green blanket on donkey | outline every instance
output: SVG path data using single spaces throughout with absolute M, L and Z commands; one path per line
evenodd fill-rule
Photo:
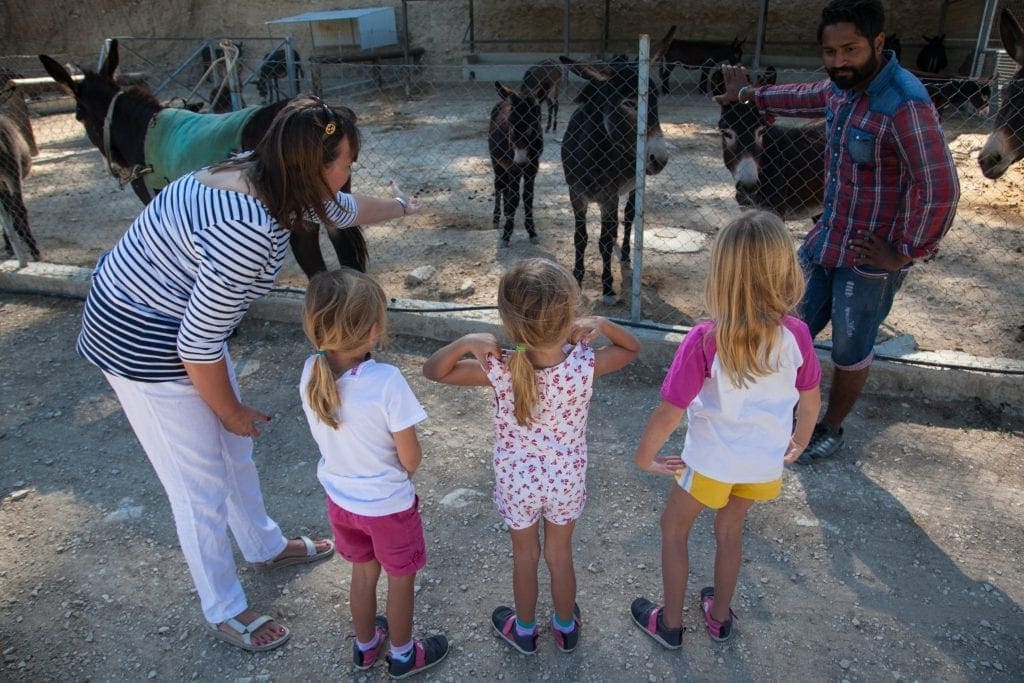
M 240 151 L 243 128 L 259 108 L 254 106 L 226 114 L 199 114 L 184 109 L 170 108 L 160 111 L 153 119 L 145 137 L 144 148 L 146 163 L 153 166 L 153 172 L 143 177 L 151 190 L 158 191 L 174 180 L 192 171 L 226 159 L 230 154 Z

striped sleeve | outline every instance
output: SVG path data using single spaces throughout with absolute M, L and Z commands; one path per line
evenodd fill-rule
M 177 339 L 177 351 L 182 360 L 201 363 L 217 362 L 222 357 L 224 342 L 239 322 L 253 300 L 264 294 L 267 288 L 257 285 L 276 270 L 276 242 L 264 226 L 240 220 L 224 220 L 197 235 L 197 246 L 200 260 L 195 282 L 182 319 Z

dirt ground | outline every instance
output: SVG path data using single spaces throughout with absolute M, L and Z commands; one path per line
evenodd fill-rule
M 411 99 L 402 98 L 397 89 L 348 95 L 340 99 L 358 111 L 364 142 L 353 183 L 356 192 L 383 195 L 391 178 L 422 199 L 426 209 L 417 217 L 366 228 L 373 273 L 396 296 L 476 306 L 494 304 L 498 271 L 513 259 L 543 255 L 569 265 L 573 257 L 573 221 L 559 158 L 561 133 L 546 135 L 534 206 L 542 242 L 534 247 L 525 239 L 520 208 L 511 248 L 501 248 L 491 225 L 493 181 L 486 148 L 487 113 L 496 99 L 492 82 L 451 83 L 458 73 L 436 69 L 423 75 Z M 958 216 L 936 260 L 913 267 L 888 319 L 885 335 L 912 335 L 920 349 L 961 351 L 981 357 L 1024 358 L 1024 344 L 1016 340 L 1022 316 L 1024 253 L 1024 167 L 1018 164 L 997 182 L 982 178 L 975 158 L 986 136 L 986 122 L 949 111 L 944 123 L 963 187 Z M 731 178 L 722 163 L 717 123 L 718 109 L 705 98 L 679 91 L 661 100 L 661 121 L 672 155 L 664 172 L 647 180 L 647 208 L 641 298 L 643 319 L 670 325 L 689 325 L 702 316 L 701 292 L 707 260 L 707 239 L 737 212 Z M 115 243 L 142 207 L 131 190 L 121 191 L 71 113 L 35 118 L 41 153 L 25 186 L 30 219 L 47 261 L 87 267 Z M 597 207 L 592 205 L 584 291 L 604 315 L 629 319 L 631 270 L 615 264 L 615 285 L 621 296 L 614 306 L 600 305 Z M 290 256 L 278 280 L 281 285 L 304 286 L 305 278 Z M 421 286 L 406 287 L 409 272 L 425 264 L 437 269 Z M 575 106 L 563 95 L 560 114 L 561 132 Z M 806 235 L 810 221 L 789 223 L 795 241 Z
M 402 368 L 431 417 L 419 429 L 426 457 L 417 478 L 430 558 L 417 583 L 416 633 L 446 632 L 453 644 L 450 656 L 424 680 L 780 680 L 879 680 L 1014 681 L 1024 677 L 1024 463 L 1024 421 L 965 396 L 945 403 L 923 397 L 895 399 L 866 395 L 847 424 L 848 445 L 836 460 L 788 469 L 781 499 L 752 508 L 737 599 L 737 638 L 722 647 L 709 641 L 693 603 L 700 588 L 711 582 L 713 546 L 710 515 L 702 516 L 693 533 L 684 648 L 666 652 L 632 626 L 627 606 L 637 595 L 660 598 L 658 517 L 670 482 L 635 470 L 630 457 L 645 419 L 657 401 L 660 376 L 639 366 L 598 380 L 590 423 L 589 501 L 576 533 L 575 556 L 584 629 L 580 648 L 571 656 L 555 652 L 546 623 L 552 606 L 543 589 L 538 608 L 542 631 L 538 657 L 519 656 L 492 636 L 488 620 L 493 607 L 511 601 L 509 541 L 490 502 L 490 433 L 487 392 L 434 385 L 420 377 L 420 366 L 437 342 L 400 337 L 378 357 Z M 250 601 L 292 628 L 292 641 L 273 653 L 251 655 L 209 638 L 178 546 L 167 502 L 108 386 L 73 350 L 81 301 L 5 294 L 0 299 L 0 452 L 0 678 L 7 680 L 384 680 L 382 665 L 360 674 L 351 667 L 347 595 L 350 571 L 342 559 L 267 574 L 240 570 Z M 274 415 L 254 451 L 269 511 L 289 535 L 329 532 L 315 466 L 318 457 L 301 412 L 295 384 L 308 347 L 298 326 L 249 318 L 231 344 L 245 398 Z

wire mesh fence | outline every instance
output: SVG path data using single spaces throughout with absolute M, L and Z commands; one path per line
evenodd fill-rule
M 276 92 L 260 85 L 260 73 L 286 40 L 232 39 L 239 47 L 233 78 L 217 66 L 219 41 L 121 40 L 119 78 L 146 85 L 167 107 L 199 103 L 203 111 L 213 108 L 215 83 L 202 75 L 218 73 L 242 104 L 253 105 L 298 91 L 315 93 L 357 112 L 364 141 L 352 181 L 355 193 L 384 194 L 391 179 L 422 200 L 426 210 L 409 220 L 369 228 L 370 268 L 394 297 L 450 300 L 468 306 L 493 304 L 500 268 L 518 258 L 537 255 L 554 258 L 582 275 L 583 292 L 600 314 L 673 326 L 689 326 L 704 314 L 701 298 L 710 238 L 747 203 L 765 206 L 785 215 L 796 245 L 805 235 L 820 207 L 822 124 L 782 119 L 770 126 L 749 110 L 723 110 L 709 98 L 718 85 L 715 69 L 681 63 L 662 81 L 656 64 L 649 90 L 638 85 L 636 61 L 559 67 L 556 86 L 523 79 L 532 63 L 464 66 L 314 61 L 286 53 Z M 888 335 L 910 334 L 922 350 L 961 350 L 975 355 L 1022 358 L 1022 345 L 1014 340 L 1022 317 L 1024 249 L 1024 175 L 1018 167 L 996 182 L 981 177 L 976 157 L 991 129 L 991 106 L 1004 83 L 997 79 L 943 78 L 925 82 L 939 110 L 963 190 L 957 217 L 936 259 L 914 266 L 887 322 Z M 10 116 L 12 100 L 24 103 L 39 151 L 24 187 L 29 222 L 44 259 L 87 266 L 114 243 L 142 206 L 137 198 L 119 189 L 96 146 L 75 118 L 73 101 L 48 82 L 37 57 L 0 57 L 0 72 L 28 82 L 7 95 L 0 112 Z M 634 209 L 643 220 L 642 253 L 623 263 L 623 220 L 636 166 L 636 111 L 645 92 L 661 133 L 644 136 L 644 201 Z M 821 70 L 764 68 L 765 78 L 792 83 L 825 78 Z M 96 68 L 98 55 L 53 55 L 57 61 Z M 278 282 L 303 286 L 305 276 L 290 262 Z M 513 203 L 511 189 L 523 185 L 525 176 L 532 176 L 532 192 Z M 406 276 L 419 266 L 430 266 L 434 274 L 415 285 Z M 617 212 L 615 248 L 609 248 L 611 204 Z M 581 205 L 587 208 L 585 234 L 577 217 Z M 610 254 L 610 287 L 601 254 Z M 524 225 L 525 203 L 530 202 L 532 225 Z M 577 249 L 582 234 L 589 236 L 585 249 Z M 601 204 L 607 218 L 602 240 Z

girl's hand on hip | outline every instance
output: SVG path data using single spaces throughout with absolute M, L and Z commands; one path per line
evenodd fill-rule
M 501 351 L 496 338 L 492 333 L 473 333 L 464 336 L 463 341 L 466 352 L 474 356 L 481 365 L 487 368 L 487 356 L 501 357 Z
M 646 469 L 648 472 L 675 477 L 685 469 L 685 463 L 680 456 L 657 456 Z

